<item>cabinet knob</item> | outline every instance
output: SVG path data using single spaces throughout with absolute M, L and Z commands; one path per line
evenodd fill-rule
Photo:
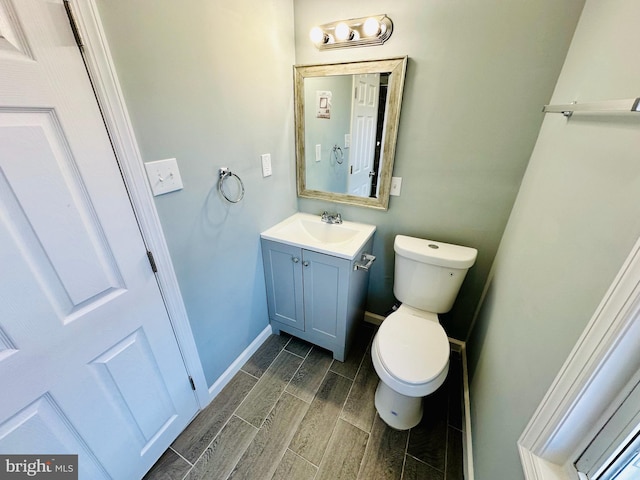
M 297 263 L 301 260 L 297 257 L 292 257 L 292 261 L 295 263 Z
M 305 267 L 309 266 L 310 262 L 308 261 L 303 261 L 303 266 Z

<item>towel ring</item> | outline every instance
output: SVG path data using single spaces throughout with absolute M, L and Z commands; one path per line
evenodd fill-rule
M 230 203 L 238 203 L 243 199 L 245 192 L 244 184 L 243 183 L 239 176 L 232 172 L 226 167 L 220 167 L 219 172 L 218 191 L 225 200 Z M 234 199 L 229 197 L 224 191 L 223 187 L 225 180 L 231 177 L 234 177 L 239 185 L 240 189 L 239 195 Z
M 333 149 L 332 147 L 332 152 L 335 158 L 337 164 L 342 164 L 344 160 L 344 155 L 342 149 L 336 145 L 334 145 Z

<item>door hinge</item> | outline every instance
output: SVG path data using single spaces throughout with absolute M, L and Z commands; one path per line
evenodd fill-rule
M 157 268 L 153 255 L 151 251 L 147 251 L 147 256 L 151 267 L 153 272 L 156 273 L 158 272 Z
M 192 390 L 195 391 L 196 389 L 196 387 L 193 379 L 190 375 L 189 377 L 188 376 L 189 380 Z
M 70 24 L 77 46 L 82 50 L 84 44 L 74 15 L 70 4 L 69 0 L 64 0 L 64 4 L 65 8 Z

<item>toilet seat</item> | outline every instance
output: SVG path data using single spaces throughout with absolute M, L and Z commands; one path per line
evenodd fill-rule
M 448 372 L 450 349 L 447 335 L 437 319 L 437 315 L 429 312 L 416 312 L 412 309 L 401 308 L 383 321 L 374 339 L 373 348 L 373 363 L 379 376 L 395 390 L 407 396 L 423 396 L 431 393 L 441 386 Z

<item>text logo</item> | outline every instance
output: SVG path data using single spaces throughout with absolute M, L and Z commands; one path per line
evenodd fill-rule
M 51 480 L 78 480 L 78 455 L 0 455 L 0 480 L 42 479 Z

